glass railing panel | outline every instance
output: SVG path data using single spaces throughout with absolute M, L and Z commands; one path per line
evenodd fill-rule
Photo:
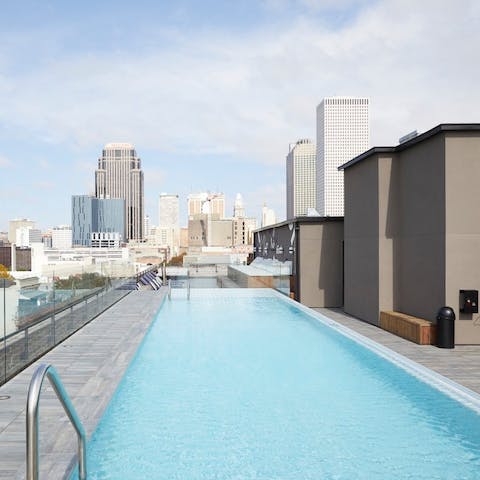
M 111 278 L 108 274 L 113 270 L 106 268 L 101 272 L 86 268 L 77 269 L 73 272 L 57 269 L 49 275 L 40 280 L 33 276 L 14 281 L 0 279 L 0 385 L 6 381 L 32 362 L 97 316 L 132 291 L 119 289 L 125 283 L 135 284 L 135 277 L 120 277 Z M 117 275 L 127 272 L 131 273 L 132 269 L 115 269 Z
M 278 290 L 287 295 L 290 295 L 292 287 L 291 263 L 286 265 L 279 262 L 270 262 L 269 264 L 261 265 L 247 265 L 238 263 L 230 264 L 195 264 L 184 267 L 167 267 L 166 272 L 167 278 L 173 281 L 172 288 L 182 288 L 184 280 L 188 278 L 190 283 L 190 288 L 273 288 Z
M 56 338 L 53 317 L 49 317 L 28 327 L 16 333 L 11 339 L 21 345 L 23 339 L 25 351 L 24 363 L 18 362 L 17 367 L 21 368 L 40 356 L 55 345 Z
M 0 384 L 4 382 L 6 377 L 6 312 L 6 305 L 5 301 L 6 297 L 6 281 L 3 277 L 0 280 Z M 2 275 L 6 275 L 6 271 L 2 271 Z

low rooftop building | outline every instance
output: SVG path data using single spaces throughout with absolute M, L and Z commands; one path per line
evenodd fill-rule
M 480 288 L 480 135 L 480 124 L 442 124 L 399 145 L 391 147 L 375 147 L 343 165 L 345 184 L 345 285 L 344 308 L 347 313 L 378 325 L 380 311 L 396 311 L 435 322 L 439 308 L 446 305 L 451 306 L 457 315 L 456 328 L 456 344 L 480 344 L 480 317 L 478 313 L 478 302 L 471 299 L 469 308 L 465 309 L 465 290 L 477 295 Z
M 343 225 L 343 217 L 312 217 L 302 216 L 266 227 L 254 231 L 254 246 L 255 264 L 259 258 L 270 259 L 269 268 L 272 276 L 278 279 L 272 283 L 274 287 L 290 295 L 300 302 L 311 307 L 341 307 L 343 303 L 343 267 L 342 263 Z M 286 285 L 285 279 L 290 279 Z

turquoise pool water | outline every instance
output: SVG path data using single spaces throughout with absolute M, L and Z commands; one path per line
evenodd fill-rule
M 280 298 L 214 295 L 192 291 L 191 302 L 180 296 L 164 304 L 124 378 L 88 446 L 89 479 L 147 479 L 220 480 L 379 479 L 480 479 L 480 416 L 475 412 L 302 311 Z

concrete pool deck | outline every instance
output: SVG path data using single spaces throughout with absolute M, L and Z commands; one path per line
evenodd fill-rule
M 34 370 L 39 363 L 52 363 L 58 371 L 68 393 L 84 425 L 88 438 L 92 434 L 108 403 L 151 323 L 166 294 L 166 288 L 156 292 L 150 291 L 132 292 L 79 331 L 0 388 L 0 396 L 10 396 L 5 400 L 0 400 L 0 480 L 25 479 L 25 408 L 28 386 Z M 318 312 L 363 335 L 427 367 L 480 394 L 480 346 L 464 346 L 449 350 L 414 344 L 371 325 L 346 315 L 340 309 L 313 309 Z M 44 385 L 41 402 L 40 429 L 40 477 L 54 480 L 67 478 L 65 472 L 73 463 L 76 450 L 76 436 L 47 380 Z

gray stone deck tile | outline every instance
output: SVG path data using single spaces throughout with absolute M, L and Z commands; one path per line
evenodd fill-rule
M 480 345 L 457 346 L 453 349 L 443 349 L 429 345 L 418 345 L 356 318 L 349 316 L 339 309 L 315 308 L 314 310 L 366 337 L 434 371 L 475 392 L 480 394 Z
M 84 426 L 88 437 L 92 434 L 108 403 L 160 306 L 166 291 L 157 292 L 151 291 L 133 292 L 113 306 L 15 377 L 0 388 L 0 395 L 10 395 L 9 400 L 0 400 L 0 480 L 25 479 L 25 406 L 28 388 L 33 372 L 39 363 L 50 363 L 55 366 Z M 75 463 L 76 436 L 47 379 L 43 386 L 40 407 L 40 477 L 51 480 L 66 478 L 66 470 Z

